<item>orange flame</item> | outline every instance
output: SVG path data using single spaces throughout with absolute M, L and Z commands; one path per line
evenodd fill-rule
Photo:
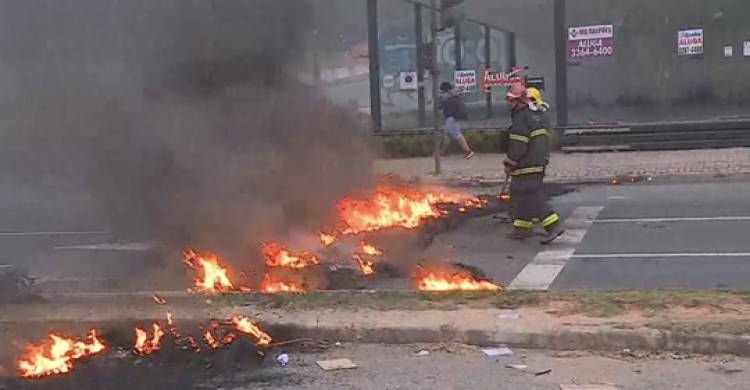
M 320 260 L 314 255 L 308 252 L 301 252 L 297 254 L 293 254 L 283 245 L 273 242 L 269 242 L 261 244 L 266 266 L 271 267 L 281 267 L 295 269 L 301 269 L 320 264 Z
M 175 339 L 180 339 L 181 335 L 179 331 L 175 325 L 173 314 L 172 312 L 168 311 L 167 312 L 167 319 L 168 329 Z
M 511 194 L 506 192 L 502 192 L 498 197 L 501 201 L 510 201 L 511 199 Z
M 207 345 L 212 349 L 218 349 L 221 345 L 215 338 L 212 333 L 210 329 L 205 329 L 203 333 L 204 340 L 205 340 Z
M 222 342 L 218 341 L 214 335 L 213 331 L 219 328 L 220 324 L 218 320 L 212 320 L 207 328 L 203 332 L 203 336 L 206 343 L 211 349 L 216 349 L 222 346 Z
M 220 261 L 217 255 L 209 252 L 201 253 L 189 249 L 183 252 L 183 262 L 189 267 L 199 271 L 199 275 L 195 280 L 194 290 L 198 291 L 217 292 L 225 292 L 235 290 L 234 286 L 227 275 L 227 269 Z
M 256 324 L 252 322 L 252 320 L 247 317 L 240 315 L 234 315 L 230 320 L 237 330 L 243 333 L 251 336 L 255 339 L 258 346 L 266 346 L 271 344 L 273 338 L 265 332 Z
M 355 253 L 352 258 L 358 263 L 363 276 L 369 276 L 375 274 L 374 262 L 367 260 L 363 259 L 360 255 Z
M 142 356 L 153 354 L 161 349 L 161 341 L 165 334 L 158 323 L 154 322 L 152 326 L 153 328 L 153 335 L 151 339 L 148 338 L 148 332 L 140 327 L 135 327 L 135 334 L 136 338 L 134 348 L 135 353 Z
M 372 244 L 365 241 L 361 241 L 358 248 L 358 251 L 363 254 L 371 256 L 378 256 L 383 255 L 383 251 L 379 249 Z
M 152 297 L 152 298 L 157 305 L 164 305 L 167 303 L 166 299 L 165 299 L 157 294 L 153 294 Z
M 17 367 L 22 377 L 29 378 L 36 378 L 53 375 L 63 374 L 71 372 L 73 368 L 73 361 L 105 351 L 106 347 L 102 339 L 98 338 L 96 330 L 91 329 L 86 341 L 77 340 L 53 333 L 49 333 L 49 340 L 37 345 L 29 344 L 25 354 L 17 360 Z
M 188 335 L 186 338 L 186 339 L 188 343 L 196 352 L 200 352 L 200 346 L 199 344 L 192 335 Z
M 237 336 L 233 333 L 227 333 L 223 338 L 222 336 L 221 344 L 224 345 L 229 345 L 233 343 Z
M 334 235 L 323 232 L 320 232 L 320 239 L 321 243 L 325 246 L 330 246 L 335 243 L 336 239 Z
M 473 195 L 448 190 L 436 187 L 415 187 L 384 185 L 380 185 L 370 197 L 365 199 L 357 199 L 345 198 L 338 202 L 337 209 L 342 225 L 341 234 L 357 234 L 395 227 L 414 228 L 420 225 L 424 220 L 437 218 L 445 213 L 436 206 L 440 204 L 457 204 L 463 207 L 481 208 L 485 202 Z
M 460 271 L 451 273 L 439 271 L 429 271 L 418 276 L 416 281 L 418 290 L 423 291 L 475 291 L 479 290 L 502 291 L 503 288 L 490 282 L 479 280 L 468 273 Z
M 272 278 L 270 274 L 265 274 L 261 283 L 260 290 L 266 293 L 280 293 L 299 292 L 303 292 L 306 290 L 302 284 L 292 281 L 278 280 Z

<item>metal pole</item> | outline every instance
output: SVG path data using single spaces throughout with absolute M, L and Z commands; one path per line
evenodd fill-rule
M 418 88 L 417 92 L 418 110 L 418 121 L 419 127 L 425 127 L 426 123 L 425 91 L 424 78 L 425 67 L 423 29 L 422 5 L 418 3 L 414 3 L 415 21 L 415 37 L 416 45 L 417 67 L 417 76 Z
M 379 132 L 382 128 L 381 96 L 380 83 L 379 35 L 378 26 L 378 7 L 377 0 L 367 0 L 367 7 L 368 37 L 369 63 L 370 101 L 371 111 L 371 115 L 374 125 L 374 131 Z
M 557 126 L 566 126 L 568 123 L 568 93 L 567 89 L 568 83 L 567 60 L 567 35 L 566 26 L 566 0 L 554 0 L 554 22 L 555 56 L 556 101 L 557 121 Z
M 432 60 L 431 73 L 433 88 L 432 92 L 433 102 L 433 144 L 434 170 L 436 176 L 441 173 L 440 149 L 442 138 L 442 134 L 440 128 L 439 93 L 439 80 L 437 35 L 439 28 L 439 22 L 440 18 L 437 0 L 431 0 L 431 42 Z
M 455 25 L 454 32 L 454 36 L 455 46 L 454 44 L 455 52 L 455 70 L 462 70 L 462 34 L 461 21 L 457 20 Z
M 506 33 L 508 52 L 508 68 L 512 68 L 517 65 L 516 46 L 516 38 L 515 33 L 511 32 Z
M 484 37 L 485 51 L 484 49 L 485 65 L 486 69 L 491 69 L 491 31 L 489 26 L 485 26 Z M 486 93 L 486 104 L 487 118 L 489 121 L 492 117 L 492 95 L 491 90 Z

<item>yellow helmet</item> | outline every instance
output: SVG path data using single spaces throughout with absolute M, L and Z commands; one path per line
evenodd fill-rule
M 540 104 L 544 103 L 541 92 L 540 90 L 534 87 L 529 87 L 526 92 L 527 96 L 531 102 L 535 103 L 536 104 Z

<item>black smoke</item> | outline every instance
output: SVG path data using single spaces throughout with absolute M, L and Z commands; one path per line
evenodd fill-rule
M 188 245 L 219 251 L 236 258 L 250 255 L 257 242 L 268 237 L 283 237 L 296 231 L 312 231 L 329 222 L 335 199 L 370 180 L 369 152 L 350 113 L 327 102 L 316 89 L 298 82 L 295 74 L 309 66 L 308 48 L 313 1 L 297 0 L 67 0 L 30 0 L 0 4 L 1 43 L 6 49 L 5 107 L 7 160 L 14 166 L 13 174 L 28 180 L 53 179 L 90 192 L 108 219 L 111 230 L 121 239 L 156 241 L 176 250 Z

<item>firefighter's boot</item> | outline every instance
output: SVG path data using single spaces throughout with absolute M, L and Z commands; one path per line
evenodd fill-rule
M 524 240 L 530 238 L 533 234 L 533 223 L 534 222 L 516 218 L 513 223 L 513 231 L 505 236 L 509 239 L 514 240 Z
M 533 229 L 519 228 L 513 228 L 513 230 L 509 233 L 506 236 L 507 239 L 514 240 L 522 241 L 532 237 L 533 233 Z
M 551 243 L 558 238 L 565 232 L 563 226 L 562 228 L 562 223 L 558 222 L 549 227 L 546 231 L 546 235 L 540 240 L 541 245 L 546 245 Z

